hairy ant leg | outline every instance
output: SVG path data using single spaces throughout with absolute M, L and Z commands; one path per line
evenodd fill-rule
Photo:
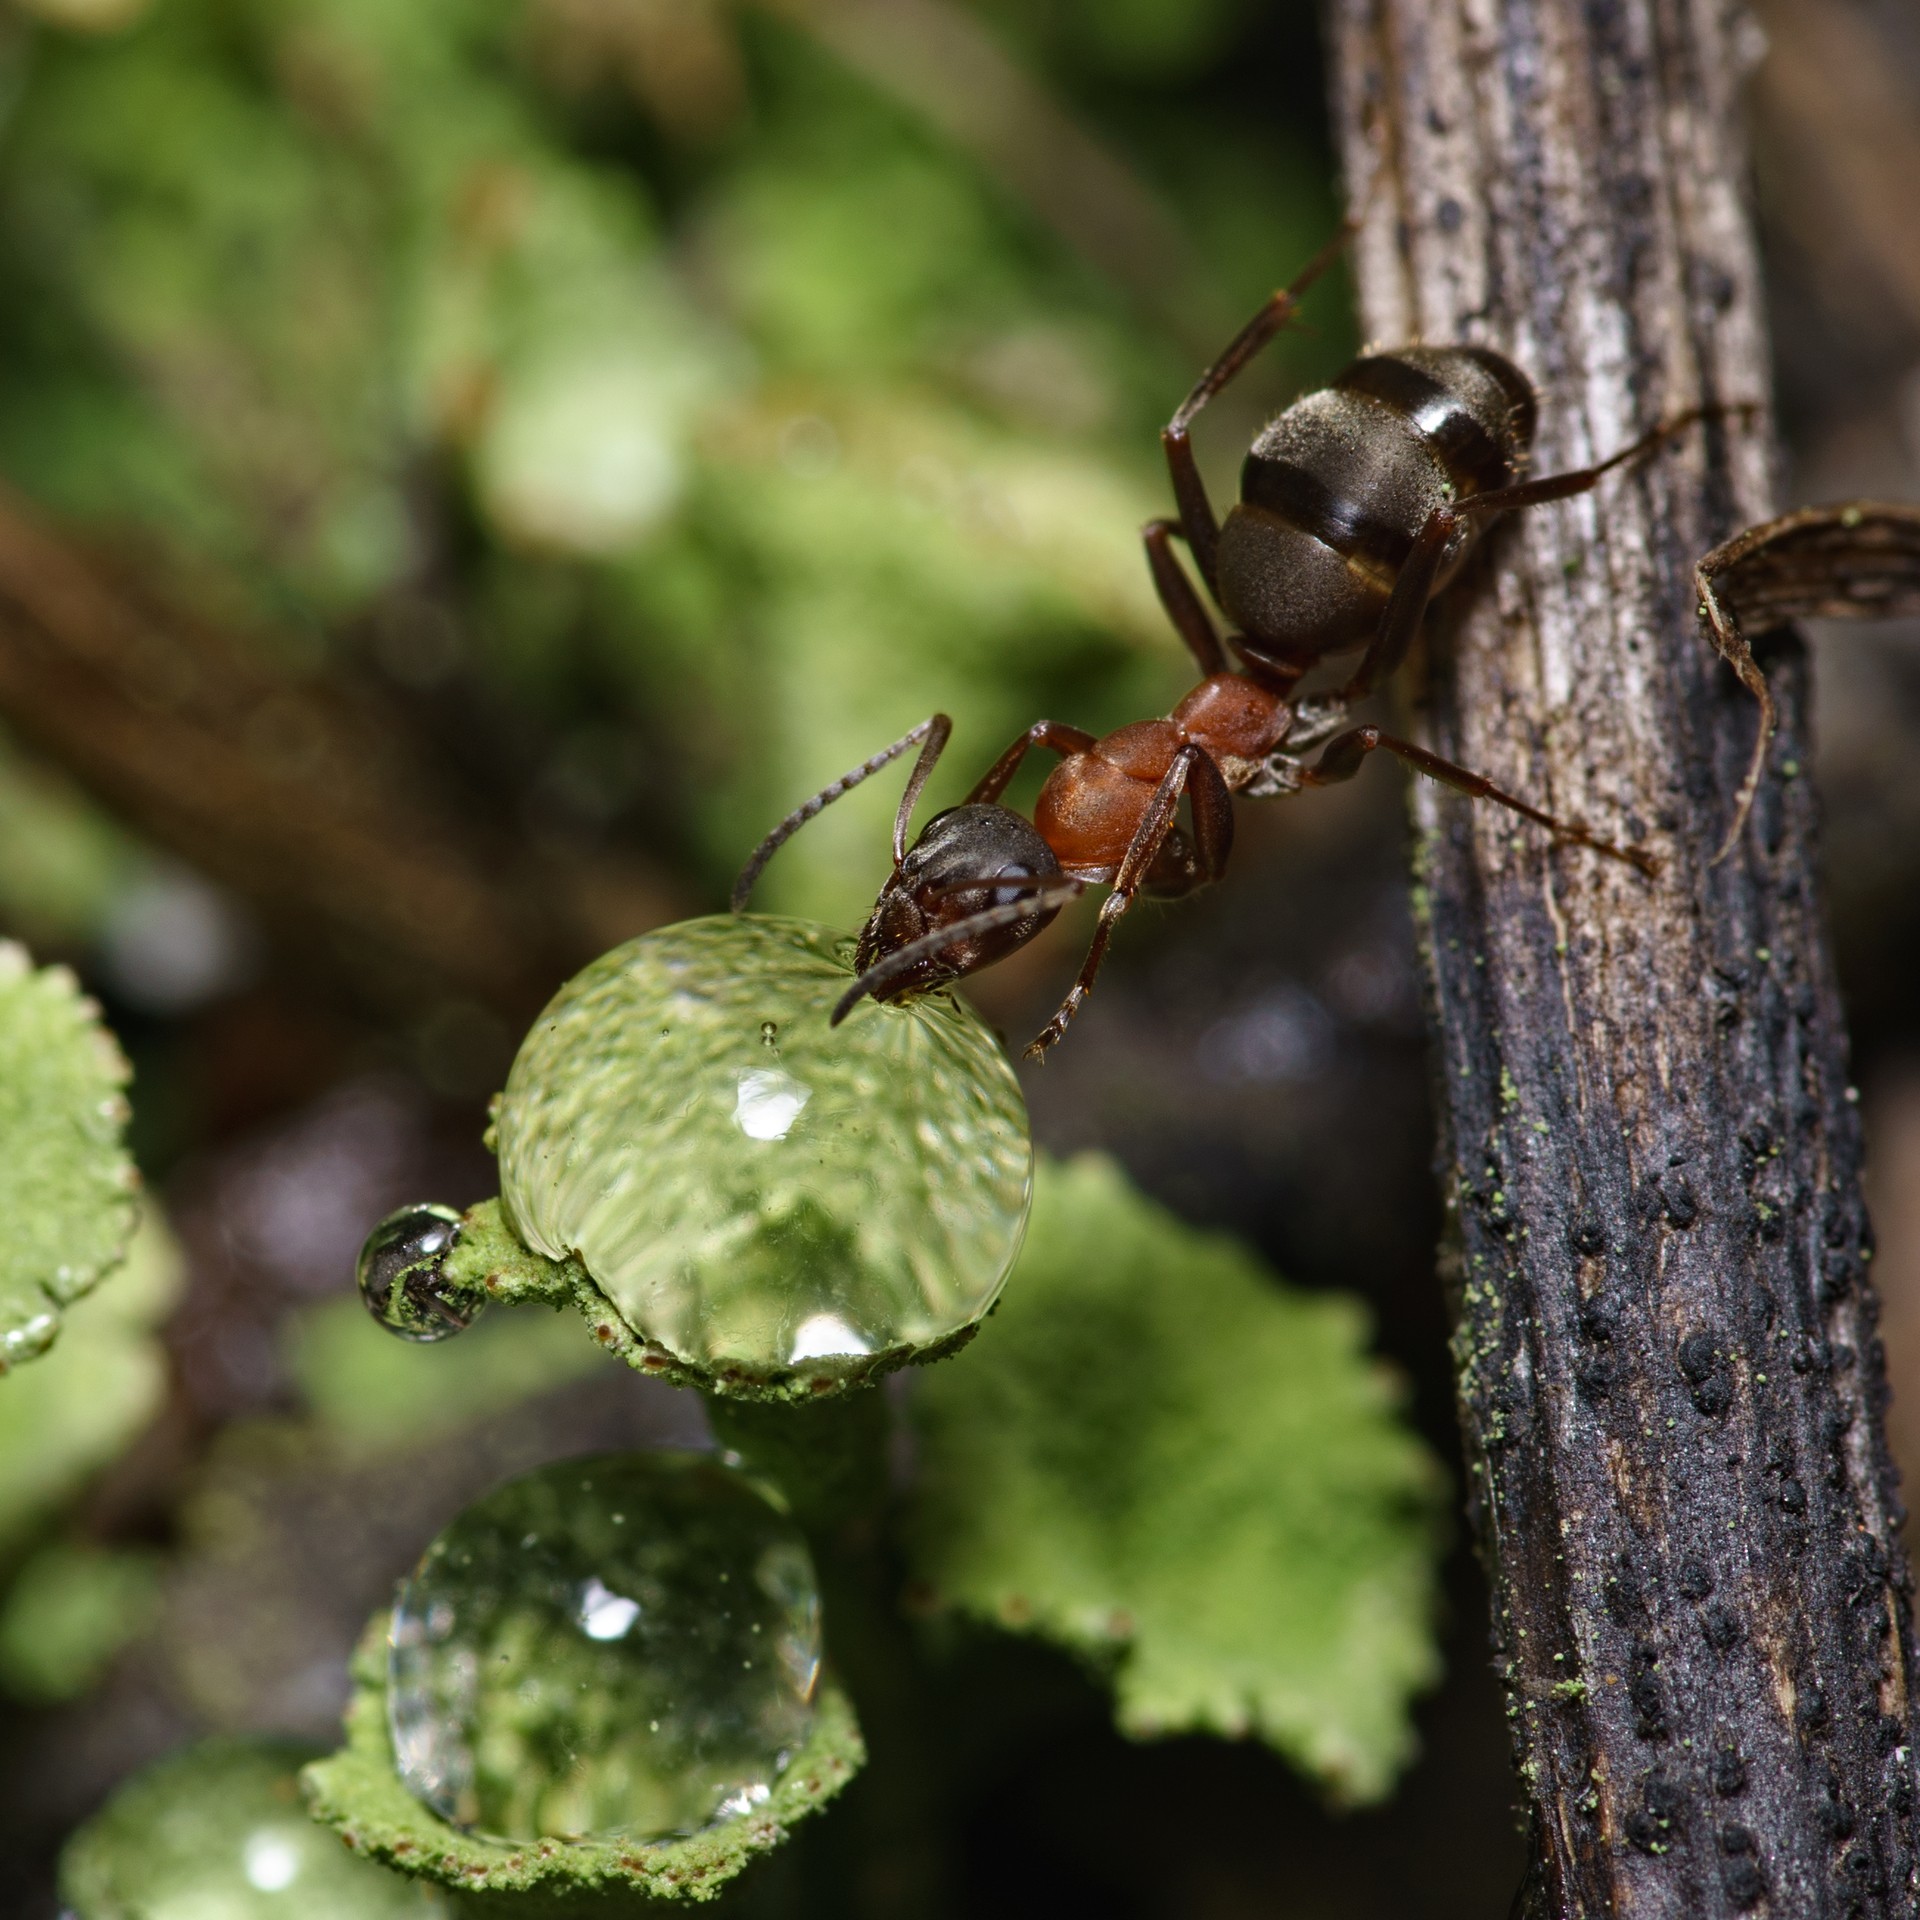
M 922 745 L 896 814 L 893 832 L 893 853 L 896 870 L 907 851 L 907 830 L 912 811 L 951 734 L 951 720 L 937 712 L 880 752 L 825 787 L 786 816 L 762 841 L 736 879 L 729 902 L 732 913 L 742 913 L 755 883 L 779 848 L 824 808 L 884 768 L 916 744 Z
M 1920 615 L 1920 507 L 1858 501 L 1798 510 L 1746 530 L 1708 553 L 1694 569 L 1700 613 L 1715 647 L 1759 705 L 1758 731 L 1727 832 L 1714 861 L 1726 859 L 1744 827 L 1762 776 L 1777 714 L 1769 687 L 1742 630 L 1768 631 L 1792 620 L 1811 617 L 1892 618 Z
M 1412 550 L 1400 571 L 1372 642 L 1342 693 L 1347 700 L 1358 701 L 1401 665 L 1419 629 L 1447 551 L 1469 516 L 1493 515 L 1575 497 L 1592 489 L 1609 471 L 1646 457 L 1688 428 L 1710 418 L 1750 414 L 1756 409 L 1746 404 L 1691 407 L 1662 422 L 1622 450 L 1595 465 L 1488 490 L 1434 509 L 1416 536 Z
M 1485 776 L 1369 725 L 1355 728 L 1330 741 L 1317 763 L 1300 771 L 1302 786 L 1328 786 L 1354 778 L 1369 753 L 1383 748 L 1418 771 L 1474 799 L 1490 801 L 1536 823 L 1561 838 L 1622 861 L 1651 877 L 1659 873 L 1659 863 L 1652 854 L 1604 839 L 1578 823 L 1559 818 L 1502 789 Z
M 1031 750 L 1037 747 L 1060 754 L 1062 758 L 1089 751 L 1096 743 L 1096 736 L 1080 729 L 1043 719 L 1033 724 L 1006 749 L 968 795 L 968 803 L 990 803 L 998 801 Z
M 1128 910 L 1172 832 L 1182 792 L 1189 792 L 1193 823 L 1192 864 L 1184 884 L 1194 887 L 1220 878 L 1232 839 L 1232 799 L 1221 772 L 1203 749 L 1190 745 L 1180 749 L 1156 788 L 1111 883 L 1111 892 L 1101 908 L 1089 949 L 1075 982 L 1051 1020 L 1024 1050 L 1023 1057 L 1038 1060 L 1059 1041 L 1092 988 L 1119 918 Z
M 1358 229 L 1358 222 L 1350 219 L 1289 285 L 1275 292 L 1199 379 L 1161 435 L 1180 517 L 1180 527 L 1208 589 L 1218 600 L 1217 557 L 1219 525 L 1190 446 L 1190 424 L 1198 414 L 1291 319 L 1305 293 L 1340 256 Z

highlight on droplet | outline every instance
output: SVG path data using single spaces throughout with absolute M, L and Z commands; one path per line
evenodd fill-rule
M 783 1141 L 812 1097 L 812 1089 L 777 1068 L 738 1071 L 733 1120 L 739 1131 L 754 1140 Z

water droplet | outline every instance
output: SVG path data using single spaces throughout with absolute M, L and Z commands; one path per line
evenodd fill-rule
M 376 1321 L 398 1337 L 417 1342 L 434 1342 L 464 1331 L 483 1303 L 466 1294 L 455 1294 L 442 1285 L 442 1265 L 459 1237 L 460 1215 L 449 1207 L 427 1204 L 400 1209 L 375 1226 L 361 1250 L 356 1269 L 361 1298 Z
M 1031 1186 L 1031 1149 L 1019 1087 L 999 1045 L 972 1010 L 941 992 L 887 1007 L 865 1002 L 836 1030 L 826 1020 L 850 980 L 850 940 L 805 922 L 729 916 L 681 923 L 614 949 L 570 982 L 536 1022 L 511 1071 L 496 1120 L 503 1203 L 520 1237 L 549 1258 L 576 1254 L 634 1329 L 691 1366 L 728 1381 L 758 1381 L 802 1367 L 826 1381 L 862 1377 L 877 1353 L 930 1346 L 978 1320 L 992 1303 L 1020 1245 Z M 779 1067 L 767 1062 L 777 1032 Z
M 777 1052 L 777 1042 L 778 1028 L 777 1023 L 771 1020 L 761 1022 L 760 1034 L 763 1045 L 771 1052 Z
M 642 1841 L 695 1832 L 763 1800 L 812 1727 L 820 1650 L 818 1587 L 798 1530 L 750 1480 L 706 1456 L 652 1453 L 563 1462 L 513 1481 L 462 1514 L 430 1548 L 401 1593 L 390 1636 L 389 1718 L 399 1771 L 412 1792 L 445 1819 L 500 1840 L 621 1835 Z M 732 1597 L 724 1610 L 715 1601 L 723 1583 Z
M 319 1752 L 277 1741 L 214 1739 L 180 1750 L 133 1777 L 71 1841 L 62 1860 L 62 1880 L 72 1906 L 78 1913 L 151 1916 L 155 1920 L 301 1920 L 301 1916 L 352 1915 L 355 1920 L 448 1920 L 445 1895 L 351 1853 L 303 1811 L 296 1770 Z

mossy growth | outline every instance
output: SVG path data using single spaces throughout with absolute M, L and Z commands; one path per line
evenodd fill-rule
M 334 1828 L 354 1853 L 460 1891 L 462 1910 L 565 1915 L 612 1911 L 635 1896 L 697 1902 L 712 1900 L 755 1859 L 783 1842 L 793 1824 L 831 1801 L 865 1761 L 865 1750 L 850 1702 L 830 1678 L 822 1677 L 813 1732 L 760 1805 L 685 1839 L 640 1844 L 616 1838 L 499 1842 L 469 1834 L 439 1819 L 407 1790 L 396 1769 L 387 1713 L 387 1616 L 372 1621 L 355 1656 L 344 1749 L 306 1768 L 302 1781 L 313 1816 Z

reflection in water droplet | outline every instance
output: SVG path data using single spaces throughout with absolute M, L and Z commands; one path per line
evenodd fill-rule
M 403 1208 L 377 1224 L 359 1254 L 356 1272 L 361 1299 L 378 1323 L 400 1338 L 422 1343 L 442 1340 L 467 1329 L 484 1301 L 448 1290 L 443 1281 L 443 1264 L 459 1238 L 460 1214 L 436 1203 Z
M 672 925 L 606 954 L 566 986 L 533 1027 L 509 1076 L 496 1121 L 503 1203 L 520 1238 L 551 1258 L 575 1252 L 633 1329 L 710 1375 L 757 1380 L 803 1364 L 824 1381 L 862 1374 L 876 1352 L 933 1345 L 982 1317 L 1018 1252 L 1030 1193 L 1031 1148 L 1018 1084 L 1000 1047 L 973 1011 L 942 992 L 883 1007 L 866 1001 L 836 1030 L 826 1021 L 849 981 L 851 940 L 804 922 L 727 916 Z M 777 1030 L 779 1066 L 769 1064 L 768 1027 Z
M 784 1140 L 812 1096 L 812 1089 L 779 1070 L 738 1071 L 734 1123 L 741 1133 L 754 1140 L 775 1141 Z
M 589 1638 L 600 1641 L 616 1640 L 623 1637 L 640 1614 L 640 1604 L 633 1600 L 613 1593 L 596 1578 L 589 1578 L 582 1593 L 579 1614 L 580 1625 Z M 614 1515 L 615 1523 L 621 1522 L 624 1516 Z
M 242 1850 L 243 1870 L 248 1881 L 254 1888 L 267 1892 L 281 1891 L 294 1883 L 298 1876 L 301 1862 L 298 1848 L 284 1832 L 267 1829 L 248 1835 Z
M 790 1363 L 797 1364 L 810 1359 L 850 1355 L 857 1356 L 872 1352 L 872 1344 L 840 1316 L 830 1313 L 812 1315 L 798 1327 L 789 1356 Z
M 762 1801 L 811 1727 L 820 1657 L 819 1590 L 800 1534 L 750 1480 L 703 1455 L 642 1454 L 563 1462 L 513 1481 L 461 1515 L 431 1547 L 401 1593 L 390 1637 L 389 1718 L 398 1768 L 409 1789 L 444 1818 L 501 1840 L 619 1835 L 641 1840 L 692 1833 Z

